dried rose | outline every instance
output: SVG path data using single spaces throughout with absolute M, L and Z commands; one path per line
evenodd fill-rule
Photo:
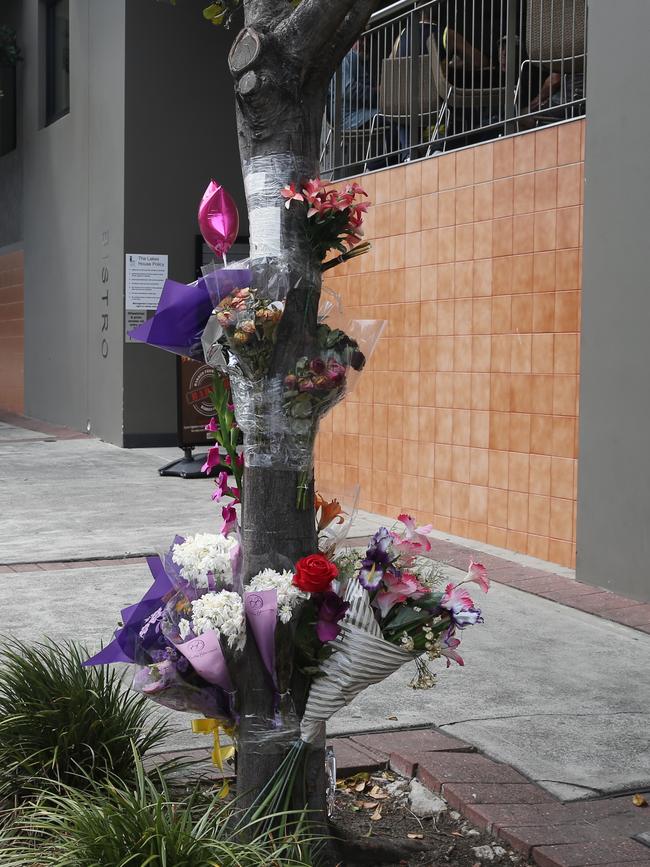
M 318 375 L 325 373 L 326 369 L 326 363 L 322 358 L 318 357 L 311 360 L 309 364 L 309 367 L 312 372 Z

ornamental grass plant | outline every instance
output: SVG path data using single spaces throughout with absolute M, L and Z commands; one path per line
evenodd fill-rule
M 172 795 L 162 775 L 155 772 L 146 776 L 141 761 L 135 752 L 135 784 L 131 787 L 117 784 L 99 785 L 89 780 L 84 792 L 63 786 L 59 793 L 47 793 L 21 810 L 15 821 L 0 834 L 3 867 L 217 867 L 306 867 L 310 862 L 305 838 L 299 839 L 301 823 L 297 823 L 295 835 L 272 839 L 254 824 L 236 831 L 233 819 L 233 805 L 224 805 L 218 797 L 207 797 L 206 792 L 196 788 L 181 799 Z
M 0 647 L 0 801 L 5 811 L 37 793 L 45 791 L 63 791 L 67 785 L 83 790 L 108 779 L 132 783 L 136 780 L 132 743 L 140 757 L 160 746 L 171 730 L 164 720 L 151 721 L 151 704 L 142 696 L 124 689 L 118 673 L 105 667 L 82 667 L 89 653 L 80 645 L 69 642 L 55 643 L 46 639 L 40 642 L 5 641 Z

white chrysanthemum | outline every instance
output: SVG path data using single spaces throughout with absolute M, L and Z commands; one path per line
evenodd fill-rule
M 237 649 L 243 649 L 245 642 L 245 622 L 243 601 L 237 593 L 225 590 L 217 592 L 209 592 L 192 602 L 192 628 L 197 635 L 213 630 L 226 640 L 230 648 Z
M 278 617 L 282 623 L 288 623 L 291 619 L 294 608 L 300 600 L 308 598 L 309 594 L 299 590 L 293 583 L 293 573 L 286 570 L 280 573 L 272 569 L 264 569 L 251 579 L 245 589 L 253 591 L 262 591 L 275 589 L 277 593 Z
M 173 562 L 179 566 L 182 576 L 187 580 L 193 583 L 206 582 L 208 573 L 212 573 L 216 580 L 230 585 L 233 578 L 232 572 L 231 551 L 237 544 L 236 539 L 219 534 L 200 533 L 189 537 L 182 543 L 173 546 L 172 555 Z
M 178 626 L 180 637 L 184 640 L 187 638 L 191 630 L 191 625 L 188 620 L 183 618 L 179 621 Z

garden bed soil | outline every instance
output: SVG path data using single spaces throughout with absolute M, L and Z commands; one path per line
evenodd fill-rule
M 431 818 L 420 818 L 413 812 L 409 798 L 409 781 L 389 772 L 358 776 L 338 781 L 332 821 L 336 828 L 342 830 L 347 840 L 354 841 L 359 850 L 354 860 L 348 861 L 344 867 L 355 867 L 362 864 L 374 867 L 442 867 L 481 867 L 486 864 L 528 867 L 529 861 L 489 835 L 473 828 L 460 814 L 449 807 Z M 384 843 L 405 849 L 398 860 L 384 861 L 376 860 Z

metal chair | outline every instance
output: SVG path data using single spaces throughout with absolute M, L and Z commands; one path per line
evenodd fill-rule
M 450 81 L 446 71 L 440 59 L 440 54 L 435 34 L 432 33 L 429 43 L 430 73 L 431 82 L 441 101 L 438 120 L 431 137 L 428 155 L 431 149 L 431 145 L 439 135 L 440 126 L 443 120 L 448 124 L 452 109 L 469 109 L 473 116 L 475 110 L 482 111 L 487 110 L 489 116 L 493 117 L 495 109 L 500 117 L 503 113 L 506 91 L 499 81 L 498 86 L 466 87 L 461 87 Z M 471 131 L 481 129 L 481 124 L 475 125 L 471 123 Z
M 395 152 L 401 155 L 403 160 L 410 159 L 411 151 L 420 143 L 419 138 L 420 130 L 429 128 L 438 121 L 439 107 L 438 95 L 430 79 L 428 58 L 425 54 L 413 57 L 386 57 L 382 62 L 378 104 L 378 111 L 371 124 L 371 132 L 381 129 L 384 136 L 388 133 L 393 137 L 396 131 L 399 140 L 397 148 L 388 147 L 387 155 Z M 366 166 L 370 158 L 372 142 L 370 140 L 366 154 Z
M 520 73 L 515 95 L 515 103 L 518 104 L 523 72 L 526 67 L 537 63 L 547 76 L 553 72 L 559 72 L 562 80 L 561 89 L 561 103 L 567 102 L 567 81 L 577 74 L 584 74 L 586 53 L 586 0 L 527 0 L 526 41 L 527 58 L 521 64 Z

